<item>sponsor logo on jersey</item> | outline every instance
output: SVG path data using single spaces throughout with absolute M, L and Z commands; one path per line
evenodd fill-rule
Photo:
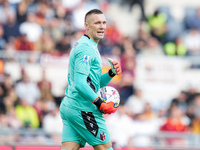
M 104 132 L 101 132 L 100 134 L 100 138 L 103 142 L 104 140 L 105 142 L 106 136 Z
M 83 63 L 86 63 L 87 64 L 89 60 L 89 56 L 85 55 L 84 54 Z

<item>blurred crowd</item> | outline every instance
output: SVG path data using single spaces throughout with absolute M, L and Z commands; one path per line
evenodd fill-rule
M 106 13 L 110 5 L 117 3 L 124 7 L 126 5 L 131 6 L 129 11 L 132 11 L 133 5 L 139 4 L 141 11 L 141 18 L 137 20 L 138 24 L 137 35 L 126 36 L 118 29 L 115 21 L 108 17 L 107 28 L 105 38 L 100 41 L 99 48 L 101 55 L 110 55 L 117 56 L 120 60 L 122 66 L 123 74 L 118 82 L 113 85 L 119 92 L 121 97 L 120 110 L 116 113 L 105 117 L 109 128 L 114 147 L 123 147 L 146 146 L 153 143 L 182 144 L 189 144 L 181 138 L 170 138 L 163 141 L 158 141 L 144 135 L 154 135 L 161 131 L 200 134 L 200 95 L 196 88 L 191 88 L 186 91 L 181 91 L 179 95 L 170 101 L 169 107 L 161 110 L 155 110 L 151 107 L 151 103 L 147 102 L 143 97 L 142 89 L 134 86 L 135 78 L 136 56 L 181 56 L 183 57 L 200 55 L 200 8 L 185 8 L 184 17 L 181 22 L 176 20 L 170 12 L 170 7 L 164 6 L 160 7 L 152 14 L 145 14 L 144 0 L 116 1 L 108 0 L 103 1 L 85 0 L 0 0 L 0 51 L 10 52 L 17 51 L 36 51 L 41 53 L 49 53 L 53 55 L 69 54 L 74 43 L 84 32 L 83 19 L 86 12 L 93 8 L 99 8 Z M 0 85 L 0 130 L 11 129 L 42 129 L 49 134 L 47 138 L 60 143 L 60 137 L 56 135 L 62 133 L 62 124 L 59 113 L 59 105 L 62 98 L 57 98 L 51 93 L 52 85 L 45 77 L 45 70 L 44 68 L 42 80 L 36 83 L 30 80 L 30 78 L 22 67 L 21 74 L 21 80 L 13 81 L 10 74 L 4 73 L 2 82 Z M 18 142 L 22 137 L 24 141 L 28 140 L 27 136 L 17 137 Z M 198 144 L 199 141 L 194 142 L 193 144 Z

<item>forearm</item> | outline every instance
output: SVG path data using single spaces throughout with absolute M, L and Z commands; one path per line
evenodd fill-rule
M 86 75 L 79 73 L 75 73 L 75 87 L 83 97 L 90 101 L 97 106 L 97 107 L 102 113 L 106 114 L 110 114 L 116 112 L 119 107 L 118 108 L 112 107 L 114 106 L 114 102 L 111 101 L 106 103 L 107 102 L 105 102 L 99 97 L 97 95 L 88 84 L 87 81 L 87 75 Z M 106 77 L 107 75 L 105 74 L 104 76 Z
M 105 73 L 101 75 L 100 88 L 105 86 L 111 81 L 112 77 L 109 76 L 108 72 Z
M 79 73 L 75 73 L 75 83 L 74 81 L 75 86 L 74 84 L 75 87 L 82 96 L 88 100 L 92 102 L 96 99 L 97 99 L 98 96 L 97 95 L 87 83 L 87 75 Z

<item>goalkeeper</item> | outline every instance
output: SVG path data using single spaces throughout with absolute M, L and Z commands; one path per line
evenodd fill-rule
M 106 74 L 101 74 L 102 70 L 102 64 L 101 57 L 97 48 L 99 40 L 103 38 L 105 33 L 106 25 L 106 19 L 104 15 L 101 10 L 93 9 L 86 13 L 85 18 L 85 24 L 86 32 L 76 43 L 74 47 L 71 51 L 69 60 L 68 77 L 68 86 L 65 92 L 65 96 L 62 101 L 60 107 L 60 111 L 61 117 L 63 121 L 62 144 L 61 150 L 77 150 L 80 148 L 85 146 L 86 142 L 90 145 L 96 150 L 113 150 L 108 131 L 104 119 L 103 114 L 110 114 L 115 112 L 118 108 L 113 107 L 114 103 L 112 102 L 105 103 L 101 98 L 97 96 L 96 92 L 102 87 L 107 85 L 114 76 L 121 74 L 121 67 L 119 63 L 110 59 L 107 60 L 111 63 L 111 68 Z

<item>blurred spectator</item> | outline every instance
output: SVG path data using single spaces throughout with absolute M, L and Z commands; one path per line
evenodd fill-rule
M 19 79 L 15 81 L 17 82 L 16 83 L 22 82 L 23 81 L 23 77 L 26 73 L 25 69 L 23 69 L 25 68 L 21 66 L 20 71 L 21 75 Z
M 107 38 L 108 38 L 110 44 L 117 44 L 120 39 L 122 38 L 122 34 L 120 32 L 117 27 L 116 22 L 112 21 L 113 22 L 109 22 L 107 25 L 106 29 L 106 33 L 105 33 Z
M 12 5 L 13 5 L 14 8 L 15 4 L 19 3 L 23 0 L 8 0 L 8 2 Z
M 18 119 L 22 122 L 23 122 L 23 127 L 26 128 L 38 128 L 39 126 L 39 120 L 36 110 L 30 105 L 29 104 L 27 100 L 25 99 L 20 99 L 20 105 L 19 103 L 16 107 L 16 115 Z
M 185 56 L 187 53 L 187 49 L 184 43 L 183 42 L 182 37 L 177 37 L 175 41 L 176 42 L 167 42 L 164 46 L 164 48 L 166 55 L 171 56 L 177 56 L 175 55 L 180 56 Z
M 6 53 L 9 55 L 7 56 L 12 55 L 16 52 L 15 44 L 14 46 L 14 40 L 16 39 L 11 39 L 11 40 L 7 42 L 5 47 Z M 13 58 L 13 60 L 16 60 L 16 58 Z
M 6 44 L 6 40 L 3 38 L 4 32 L 2 25 L 0 25 L 0 50 L 5 50 Z
M 184 114 L 179 107 L 175 106 L 172 106 L 170 109 L 169 116 L 166 120 L 166 122 L 162 125 L 160 129 L 161 131 L 174 132 L 179 132 L 186 133 L 188 131 L 188 127 L 183 121 L 183 117 L 185 117 Z M 181 145 L 179 144 L 183 145 L 187 143 L 185 143 L 186 141 L 182 138 L 167 138 L 166 140 L 167 144 L 172 145 Z
M 113 45 L 111 52 L 112 51 L 111 53 L 112 55 L 117 57 L 120 58 L 122 54 L 122 47 L 121 49 L 120 45 L 116 44 L 118 45 Z
M 10 38 L 17 38 L 20 34 L 19 29 L 19 25 L 16 21 L 16 17 L 15 14 L 9 14 L 7 17 L 7 21 L 5 25 L 3 26 L 4 32 L 4 37 L 6 41 L 10 41 Z
M 121 62 L 122 70 L 126 68 L 126 60 L 129 59 L 135 60 L 135 50 L 133 46 L 131 38 L 127 37 L 128 38 L 123 39 L 122 45 L 124 50 L 121 56 Z
M 35 18 L 35 22 L 39 24 L 41 27 L 45 27 L 47 24 L 47 19 L 48 19 L 50 19 L 50 17 L 52 17 L 54 13 L 52 12 L 54 11 L 50 10 L 48 4 L 42 1 L 39 1 L 36 6 Z M 50 15 L 52 16 L 49 16 L 49 18 L 48 17 L 48 15 Z
M 187 102 L 189 105 L 192 104 L 196 96 L 199 95 L 198 90 L 197 92 L 197 88 L 192 85 L 191 85 L 187 91 L 188 97 Z
M 14 107 L 12 107 L 7 115 L 8 121 L 9 126 L 13 129 L 20 129 L 23 125 L 23 123 L 18 119 L 16 115 L 16 111 Z
M 135 58 L 135 49 L 133 48 L 132 41 L 130 38 L 126 38 L 123 40 L 123 44 L 124 52 L 122 53 L 121 60 L 121 65 L 123 73 L 121 79 L 120 83 L 118 85 L 118 90 L 121 98 L 125 100 L 127 100 L 128 97 L 132 95 L 134 91 L 134 87 L 135 71 L 135 67 L 136 63 Z
M 125 105 L 128 115 L 133 118 L 138 114 L 143 113 L 145 108 L 146 102 L 146 101 L 143 97 L 142 90 L 138 88 L 136 88 L 134 94 L 129 97 L 128 97 L 127 101 Z
M 191 132 L 199 135 L 200 133 L 200 115 L 198 114 L 199 115 L 195 115 L 194 119 L 192 120 L 191 127 Z
M 105 39 L 102 39 L 99 43 L 99 48 L 100 54 L 110 54 L 114 51 L 112 49 L 114 45 L 117 46 L 115 45 L 119 46 L 119 44 L 123 38 L 122 34 L 120 32 L 117 28 L 116 26 L 116 22 L 112 21 L 113 22 L 108 23 L 106 29 L 106 34 L 104 38 Z
M 4 129 L 4 130 L 9 128 L 8 119 L 5 113 L 0 112 L 0 129 Z
M 25 99 L 28 103 L 29 105 L 33 105 L 37 99 L 40 99 L 40 91 L 36 83 L 31 81 L 30 80 L 29 76 L 25 73 L 23 74 L 22 75 L 22 81 L 21 81 L 17 83 L 16 84 L 15 89 L 17 94 L 20 99 Z
M 49 108 L 49 113 L 44 116 L 43 121 L 43 129 L 51 139 L 54 143 L 60 144 L 61 139 L 62 127 L 63 126 L 61 116 L 60 118 L 59 107 L 53 102 L 51 102 L 51 104 Z
M 191 140 L 192 145 L 197 146 L 198 148 L 199 144 L 200 136 L 199 138 L 200 130 L 200 115 L 195 115 L 195 116 L 192 121 L 191 123 L 190 130 L 193 135 L 190 140 Z
M 55 19 L 56 18 L 62 20 L 66 18 L 66 16 L 70 16 L 71 15 L 67 14 L 67 12 L 66 8 L 62 5 L 61 1 L 54 1 L 53 0 L 52 5 L 54 12 Z
M 143 112 L 145 116 L 146 119 L 153 119 L 158 117 L 158 116 L 152 109 L 151 104 L 147 102 L 145 105 L 144 112 Z
M 72 19 L 73 17 L 72 22 L 73 24 L 77 31 L 78 30 L 82 30 L 86 29 L 84 27 L 84 16 L 86 13 L 88 11 L 95 8 L 99 9 L 99 6 L 97 2 L 92 0 L 93 1 L 89 0 L 74 0 L 74 2 L 70 2 L 72 5 L 72 3 L 76 5 L 73 5 L 77 7 L 72 7 L 69 9 L 67 9 L 67 14 L 70 14 L 71 12 Z M 63 2 L 65 1 L 65 4 L 70 3 L 64 0 L 61 1 Z M 71 5 L 64 5 L 64 7 L 68 7 Z
M 13 107 L 16 107 L 14 106 L 15 104 L 14 98 L 13 100 L 10 96 L 5 96 L 3 99 L 4 105 L 5 103 L 6 113 L 10 113 L 10 111 L 11 111 Z
M 119 148 L 126 147 L 130 148 L 132 147 L 131 143 L 128 143 L 132 136 L 134 130 L 132 126 L 133 122 L 133 119 L 129 117 L 126 113 L 126 108 L 124 106 L 125 101 L 121 99 L 120 103 L 120 107 L 118 111 L 118 112 L 115 113 L 108 116 L 106 116 L 106 122 L 109 132 L 110 132 L 110 136 L 112 140 L 113 146 L 113 148 Z
M 20 1 L 22 2 L 18 3 L 16 10 L 16 14 L 17 22 L 20 24 L 26 21 L 27 17 L 27 11 L 28 5 L 27 1 Z
M 4 92 L 3 96 L 8 96 L 11 89 L 14 85 L 13 86 L 13 82 L 11 78 L 10 74 L 4 74 L 4 81 L 1 86 L 3 90 L 3 94 Z
M 188 117 L 190 125 L 189 123 L 189 127 L 191 128 L 192 122 L 195 117 L 196 117 L 195 114 L 195 110 L 193 105 L 189 105 L 187 110 L 186 113 L 187 118 Z
M 122 68 L 123 72 L 120 82 L 118 85 L 118 90 L 121 98 L 127 100 L 129 96 L 131 96 L 133 94 L 134 90 L 134 86 L 135 74 L 134 69 L 135 71 L 135 60 L 132 58 L 127 58 L 124 63 L 124 67 Z
M 188 104 L 187 101 L 188 97 L 187 93 L 183 91 L 181 91 L 176 98 L 174 98 L 171 102 L 171 106 L 175 105 L 176 106 L 180 108 L 183 113 L 187 113 L 186 112 L 188 108 Z
M 17 95 L 14 87 L 13 87 L 9 90 L 8 95 L 8 96 L 12 99 L 14 106 L 19 103 L 19 99 Z
M 36 41 L 34 45 L 36 50 L 41 51 L 39 52 L 50 53 L 54 53 L 55 51 L 55 43 L 51 37 L 49 33 L 50 32 L 46 32 L 46 30 L 40 37 L 38 41 L 37 42 Z
M 68 12 L 69 13 L 71 13 L 81 2 L 81 0 L 75 0 L 71 1 L 61 0 L 61 3 L 65 8 Z
M 0 115 L 2 113 L 6 113 L 6 109 L 3 99 L 4 92 L 2 86 L 0 86 Z
M 193 107 L 194 109 L 195 116 L 200 116 L 200 94 L 196 95 L 194 99 L 192 104 L 191 105 L 195 106 Z
M 159 132 L 159 129 L 162 123 L 162 121 L 161 119 L 156 117 L 151 118 L 147 118 L 149 117 L 146 113 L 142 112 L 140 113 L 138 113 L 135 115 L 135 119 L 132 125 L 134 130 L 132 137 L 133 135 L 133 143 L 134 147 L 150 147 L 154 142 L 153 138 L 150 136 L 155 135 Z
M 29 41 L 26 34 L 21 34 L 19 37 L 14 40 L 14 45 L 16 50 L 23 51 L 32 51 L 36 48 L 34 48 L 34 43 L 33 43 Z
M 9 119 L 6 115 L 6 114 L 1 112 L 1 109 L 0 111 L 0 130 L 4 131 L 8 131 L 9 132 L 11 128 L 9 124 Z M 14 142 L 14 138 L 13 134 L 9 134 L 5 136 L 5 134 L 0 134 L 0 139 L 1 143 L 9 143 L 7 144 L 12 143 Z
M 191 29 L 187 32 L 186 33 L 183 38 L 183 41 L 188 51 L 188 55 L 191 56 L 198 55 L 199 57 L 200 53 L 200 39 L 199 41 L 200 37 L 200 31 L 196 29 Z
M 134 5 L 137 4 L 138 4 L 141 10 L 141 18 L 139 19 L 146 21 L 147 19 L 145 14 L 145 10 L 144 5 L 145 0 L 124 0 L 126 1 L 122 0 L 122 3 L 126 3 L 129 7 L 129 11 L 131 12 L 133 8 Z
M 12 7 L 8 1 L 9 0 L 3 0 L 0 6 L 0 15 L 1 13 L 0 18 L 0 23 L 4 24 L 3 25 L 7 23 L 7 19 L 9 18 L 8 15 L 15 15 L 15 11 L 13 7 Z
M 85 1 L 80 0 L 76 0 L 74 1 L 80 1 L 76 3 L 78 4 L 77 5 L 76 10 L 75 8 L 72 12 L 73 21 L 72 19 L 73 23 L 74 27 L 75 25 L 76 30 L 84 30 L 84 22 L 83 24 L 84 20 L 84 16 L 89 9 L 88 9 Z M 66 0 L 62 0 L 64 1 Z
M 12 80 L 11 81 L 11 76 L 8 74 L 3 75 L 5 76 L 5 78 L 3 84 L 1 86 L 3 90 L 3 103 L 5 107 L 6 112 L 9 113 L 10 113 L 10 112 L 12 109 L 18 102 L 18 98 L 15 91 Z
M 142 48 L 143 50 L 146 46 L 149 38 L 150 38 L 150 34 L 148 32 L 146 28 L 147 28 L 149 27 L 144 27 L 148 25 L 147 23 L 142 21 L 142 22 L 139 23 L 139 27 L 137 33 L 137 35 L 133 41 L 133 47 L 134 47 L 136 51 L 136 55 L 137 54 L 142 52 Z
M 62 133 L 62 122 L 59 111 L 59 107 L 57 106 L 56 105 L 54 102 L 51 102 L 51 107 L 49 107 L 49 113 L 44 116 L 43 121 L 43 126 L 42 126 L 44 130 L 47 134 L 53 134 L 52 136 L 54 136 L 54 134 L 60 134 Z
M 45 114 L 44 109 L 44 102 L 42 100 L 38 99 L 38 101 L 37 99 L 33 106 L 37 113 L 39 120 L 39 127 L 42 127 L 43 122 L 43 118 Z
M 45 34 L 49 34 L 53 40 L 54 41 L 57 43 L 58 42 L 63 39 L 66 29 L 67 31 L 65 24 L 65 22 L 60 19 L 55 17 L 56 18 L 52 18 L 49 22 L 48 25 L 44 28 L 44 32 Z
M 56 50 L 61 53 L 65 53 L 69 54 L 71 50 L 71 42 L 70 44 L 71 40 L 71 36 L 69 36 L 65 35 L 59 42 L 57 42 L 56 46 Z
M 73 26 L 72 19 L 74 19 L 70 16 L 66 16 L 65 25 L 65 35 L 71 35 L 72 36 L 76 31 L 75 27 Z
M 147 42 L 145 46 L 141 49 L 140 54 L 143 56 L 164 56 L 163 48 L 162 47 L 157 39 L 153 37 L 149 37 L 147 40 Z
M 104 39 L 100 40 L 99 45 L 99 51 L 101 55 L 110 55 L 112 52 L 112 46 L 113 46 L 110 41 L 111 40 L 107 38 L 109 37 L 105 37 Z
M 41 26 L 37 23 L 36 22 L 36 16 L 35 14 L 30 12 L 27 17 L 27 20 L 24 22 L 20 24 L 19 30 L 21 34 L 26 34 L 28 39 L 28 41 L 33 42 L 34 42 L 38 41 L 40 36 L 42 35 L 43 30 Z
M 40 99 L 45 102 L 46 101 L 51 101 L 53 100 L 53 96 L 51 90 L 52 87 L 51 82 L 46 79 L 45 68 L 42 73 L 42 80 L 37 83 L 38 87 L 39 87 L 40 91 L 41 94 Z
M 148 22 L 150 27 L 150 32 L 152 36 L 158 39 L 161 43 L 162 44 L 166 43 L 165 42 L 165 35 L 167 31 L 166 24 L 166 16 L 158 10 L 156 10 L 153 15 L 148 18 Z

